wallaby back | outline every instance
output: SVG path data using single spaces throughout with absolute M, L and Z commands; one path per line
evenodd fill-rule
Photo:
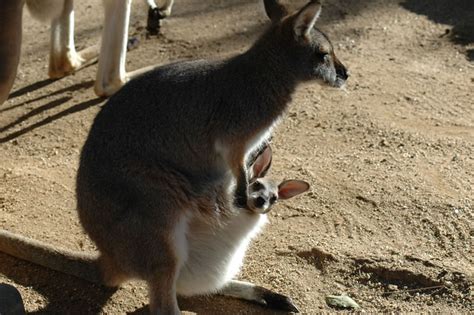
M 98 255 L 70 251 L 28 238 L 21 235 L 9 232 L 5 230 L 0 230 L 0 251 L 9 255 L 44 267 L 53 270 L 80 278 L 98 284 L 102 284 L 102 279 L 100 270 L 97 263 Z

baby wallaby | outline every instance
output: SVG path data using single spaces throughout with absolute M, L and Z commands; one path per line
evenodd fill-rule
M 99 249 L 107 283 L 117 285 L 126 278 L 133 277 L 145 280 L 149 286 L 150 306 L 153 313 L 166 314 L 179 314 L 176 293 L 203 293 L 201 282 L 212 284 L 212 289 L 216 288 L 213 278 L 215 273 L 186 273 L 190 260 L 204 261 L 209 252 L 193 245 L 194 228 L 198 227 L 198 234 L 213 233 L 215 226 L 235 208 L 226 202 L 233 203 L 246 213 L 255 208 L 255 202 L 249 202 L 249 183 L 246 161 L 249 154 L 264 143 L 276 123 L 286 110 L 296 86 L 303 81 L 318 80 L 334 87 L 341 87 L 347 78 L 347 70 L 336 57 L 329 39 L 313 26 L 322 10 L 319 1 L 312 1 L 296 12 L 289 14 L 277 0 L 266 0 L 264 6 L 273 23 L 249 50 L 234 57 L 218 61 L 196 61 L 180 62 L 160 67 L 132 80 L 110 98 L 95 119 L 82 150 L 76 184 L 78 213 L 82 226 Z M 198 290 L 189 291 L 190 283 L 199 283 Z M 225 228 L 222 238 L 231 232 Z
M 208 293 L 216 293 L 248 300 L 271 307 L 291 311 L 298 311 L 290 298 L 273 292 L 267 289 L 245 282 L 233 280 L 242 265 L 246 250 L 251 240 L 260 230 L 267 221 L 266 214 L 271 208 L 277 199 L 287 199 L 302 193 L 310 187 L 306 182 L 294 180 L 287 180 L 278 185 L 268 178 L 263 178 L 269 169 L 271 161 L 271 150 L 268 145 L 257 157 L 255 161 L 249 168 L 251 180 L 249 187 L 250 197 L 257 211 L 243 211 L 239 209 L 222 209 L 233 202 L 225 200 L 227 195 L 223 189 L 222 195 L 217 198 L 218 202 L 212 206 L 226 215 L 215 221 L 199 220 L 193 220 L 187 233 L 189 253 L 187 262 L 183 267 L 180 276 L 180 293 L 190 295 Z M 100 263 L 97 254 L 71 251 L 56 247 L 0 229 L 0 251 L 21 259 L 67 274 L 72 275 L 97 284 L 104 284 L 100 269 Z

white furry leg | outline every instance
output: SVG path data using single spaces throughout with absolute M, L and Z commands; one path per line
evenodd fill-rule
M 299 312 L 297 307 L 293 304 L 292 299 L 288 297 L 271 291 L 262 287 L 254 285 L 252 283 L 235 280 L 232 280 L 224 287 L 217 293 L 222 295 L 250 301 L 263 305 L 269 308 L 287 311 L 295 312 Z
M 98 46 L 93 46 L 78 53 L 75 48 L 74 37 L 74 19 L 73 0 L 64 0 L 63 5 L 63 9 L 59 17 L 52 20 L 51 27 L 50 61 L 49 66 L 49 78 L 59 78 L 69 74 L 81 68 L 98 55 Z
M 125 84 L 128 78 L 125 68 L 127 42 L 128 40 L 128 31 L 131 2 L 131 0 L 104 0 L 105 19 L 100 52 L 98 69 L 95 87 L 95 91 L 98 96 L 109 96 L 115 93 L 119 88 Z

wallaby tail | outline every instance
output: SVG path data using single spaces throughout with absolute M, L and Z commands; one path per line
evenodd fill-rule
M 93 283 L 103 284 L 101 274 L 98 263 L 98 255 L 69 251 L 64 249 L 56 248 L 52 246 L 29 238 L 0 229 L 0 251 L 12 256 L 50 269 L 86 280 Z

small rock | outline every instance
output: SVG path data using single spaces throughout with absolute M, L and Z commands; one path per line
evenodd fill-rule
M 353 300 L 353 299 L 346 295 L 334 296 L 336 295 L 328 295 L 330 296 L 326 296 L 326 302 L 329 306 L 337 308 L 348 308 L 357 309 L 361 307 Z
M 389 146 L 388 141 L 384 138 L 380 141 L 379 145 L 383 147 L 387 147 Z

